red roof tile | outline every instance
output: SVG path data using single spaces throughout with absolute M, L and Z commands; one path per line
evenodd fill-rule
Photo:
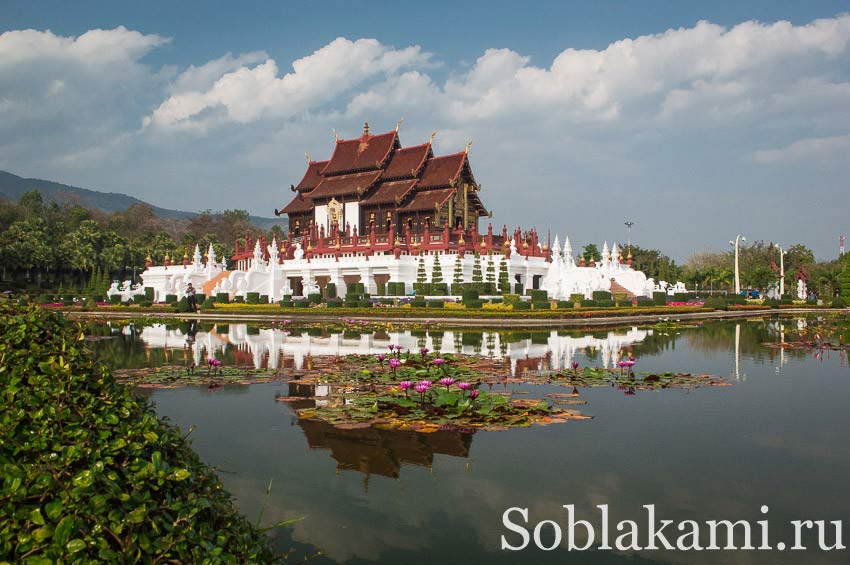
M 374 205 L 388 203 L 398 204 L 416 184 L 416 179 L 401 180 L 388 182 L 383 182 L 377 186 L 376 190 L 369 196 L 360 202 L 362 206 Z
M 282 210 L 275 212 L 279 215 L 284 213 L 289 214 L 312 211 L 313 205 L 309 198 L 305 197 L 300 193 L 297 193 L 290 203 L 285 206 Z
M 317 162 L 310 162 L 306 171 L 302 179 L 295 188 L 298 192 L 306 192 L 311 190 L 317 186 L 322 179 L 320 172 L 328 163 L 330 161 L 319 161 Z
M 384 170 L 382 178 L 385 179 L 412 178 L 416 176 L 424 164 L 426 159 L 433 156 L 430 143 L 426 143 L 421 145 L 398 149 L 393 153 L 388 164 Z
M 380 168 L 385 162 L 393 148 L 398 146 L 397 133 L 393 131 L 388 133 L 376 135 L 365 135 L 361 138 L 346 140 L 338 140 L 333 154 L 327 166 L 321 171 L 322 175 L 332 175 L 365 170 L 372 170 Z
M 369 188 L 378 178 L 381 174 L 380 170 L 375 171 L 369 171 L 344 175 L 325 177 L 316 188 L 311 191 L 308 196 L 313 199 L 346 195 L 351 194 L 361 194 Z
M 455 190 L 451 188 L 443 189 L 428 190 L 416 192 L 411 200 L 403 206 L 398 209 L 402 212 L 433 209 L 437 206 L 443 205 L 451 196 Z
M 432 188 L 450 186 L 459 176 L 466 160 L 466 153 L 458 153 L 456 154 L 439 157 L 435 157 L 428 159 L 418 185 L 419 188 Z

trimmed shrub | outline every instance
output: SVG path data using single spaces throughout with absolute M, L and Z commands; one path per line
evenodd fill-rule
M 329 299 L 327 302 L 327 307 L 330 308 L 341 308 L 343 305 L 343 301 L 338 299 Z
M 479 291 L 475 289 L 466 289 L 462 291 L 462 299 L 464 302 L 470 300 L 475 300 L 479 299 L 480 295 Z
M 607 291 L 592 291 L 592 299 L 597 301 L 604 300 L 612 300 L 612 294 Z
M 269 296 L 267 295 L 260 295 L 259 299 L 259 303 L 262 304 L 268 304 L 269 302 Z
M 153 305 L 152 301 L 147 300 L 143 300 L 138 303 L 141 307 L 149 307 Z
M 214 308 L 215 303 L 213 299 L 211 298 L 207 298 L 200 306 L 200 308 L 205 310 Z
M 145 287 L 144 289 L 145 295 L 145 299 L 150 301 L 153 302 L 154 298 L 155 290 L 153 287 Z
M 582 308 L 583 307 L 594 307 L 597 305 L 597 301 L 592 299 L 584 299 L 581 303 Z
M 119 295 L 110 295 L 109 298 L 109 302 L 113 304 L 119 304 L 121 301 L 121 296 Z M 175 296 L 173 295 L 168 295 L 171 296 Z M 176 295 L 175 298 L 176 300 Z
M 358 307 L 361 308 L 371 308 L 373 305 L 371 301 L 372 300 L 362 300 L 358 301 Z
M 624 303 L 630 300 L 627 293 L 623 292 L 618 292 L 616 293 L 612 293 L 613 300 L 618 303 Z
M 704 307 L 709 308 L 716 310 L 727 310 L 728 308 L 727 302 L 723 298 L 717 297 L 709 297 L 704 302 Z
M 310 293 L 307 297 L 307 302 L 315 304 L 318 304 L 322 302 L 322 294 L 320 293 Z
M 425 308 L 427 305 L 425 300 L 421 297 L 416 297 L 411 304 L 412 307 L 417 308 Z
M 444 308 L 444 302 L 439 300 L 429 300 L 431 301 L 427 301 L 427 307 L 430 308 Z
M 667 297 L 666 293 L 658 291 L 652 293 L 652 300 L 655 305 L 662 305 L 660 306 L 666 305 L 666 301 Z
M 576 303 L 576 302 L 581 303 L 585 300 L 585 298 L 583 294 L 577 293 L 573 293 L 575 294 L 571 294 L 569 298 L 569 302 Z
M 0 449 L 5 485 L 0 510 L 4 522 L 0 535 L 3 559 L 10 562 L 122 562 L 130 556 L 141 562 L 273 562 L 275 557 L 264 534 L 239 515 L 213 469 L 204 464 L 191 448 L 182 431 L 158 419 L 151 403 L 116 382 L 107 369 L 78 341 L 79 327 L 60 316 L 34 308 L 13 308 L 5 304 L 0 307 L 0 355 L 7 370 L 0 372 L 0 384 L 9 409 L 4 411 Z M 120 547 L 103 533 L 120 526 Z M 174 527 L 179 515 L 191 521 L 191 527 Z M 58 351 L 64 351 L 61 364 L 54 358 Z
M 206 295 L 202 293 L 196 293 L 195 297 L 197 305 L 203 303 L 206 299 Z
M 257 292 L 247 292 L 245 298 L 245 302 L 248 304 L 258 304 L 259 302 L 259 293 Z
M 523 293 L 523 285 L 520 283 L 515 283 L 514 286 L 514 293 L 517 294 L 522 295 Z
M 767 298 L 763 300 L 763 305 L 768 306 L 774 309 L 778 309 L 780 304 L 780 300 L 773 298 Z
M 245 301 L 245 297 L 243 296 L 235 296 L 234 298 L 234 302 L 237 303 L 244 303 Z
M 182 297 L 177 304 L 177 312 L 182 313 L 187 313 L 192 311 L 189 305 L 187 297 Z
M 672 302 L 687 302 L 691 299 L 689 293 L 674 293 L 672 297 Z
M 230 302 L 229 295 L 228 293 L 218 293 L 215 298 L 215 302 L 222 303 L 228 303 Z
M 293 306 L 293 302 L 289 296 L 284 297 L 286 298 L 281 299 L 278 303 L 281 308 L 292 308 Z
M 338 297 L 337 288 L 335 283 L 327 283 L 324 289 L 323 295 L 327 301 L 339 298 Z
M 534 310 L 550 310 L 552 309 L 550 301 L 533 301 L 531 303 Z
M 471 299 L 469 300 L 464 300 L 463 303 L 467 308 L 474 309 L 479 309 L 483 306 L 484 301 L 480 299 Z
M 297 308 L 309 308 L 311 303 L 307 300 L 300 300 L 298 301 L 293 302 L 294 307 Z
M 177 302 L 177 295 L 173 294 L 167 294 L 165 297 L 165 302 L 168 304 L 176 304 Z
M 518 311 L 530 310 L 532 306 L 531 305 L 530 303 L 522 301 L 518 301 L 518 302 L 512 304 L 512 306 L 513 310 Z
M 611 300 L 605 300 L 601 299 L 599 300 L 595 300 L 595 307 L 603 308 L 607 308 L 616 306 L 616 305 L 615 301 Z
M 526 293 L 531 299 L 532 303 L 536 302 L 540 302 L 548 300 L 548 292 L 544 290 L 536 289 L 531 289 L 526 291 Z
M 651 298 L 641 297 L 636 298 L 637 306 L 642 307 L 651 307 L 655 305 L 655 301 Z
M 573 308 L 573 302 L 561 300 L 557 301 L 557 308 L 560 309 L 566 309 Z

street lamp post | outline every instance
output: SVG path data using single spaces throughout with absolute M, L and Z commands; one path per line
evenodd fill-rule
M 746 241 L 746 238 L 742 235 L 738 234 L 734 241 L 729 241 L 729 244 L 734 246 L 734 266 L 735 288 L 735 294 L 739 296 L 741 291 L 740 284 L 739 257 L 739 245 L 741 241 Z
M 785 295 L 785 290 L 784 281 L 785 277 L 784 262 L 784 255 L 787 254 L 787 250 L 784 251 L 779 243 L 774 246 L 779 250 L 780 258 L 780 283 L 779 290 L 780 298 Z
M 628 220 L 623 224 L 627 227 L 627 243 L 628 251 L 630 254 L 631 250 L 631 231 L 633 224 L 634 226 L 634 221 Z

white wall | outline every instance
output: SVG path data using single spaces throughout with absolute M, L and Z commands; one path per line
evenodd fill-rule
M 361 234 L 361 230 L 359 212 L 359 202 L 350 202 L 344 204 L 344 219 L 342 227 L 344 230 L 345 223 L 349 223 L 352 229 L 356 226 L 359 234 Z
M 328 213 L 326 205 L 317 205 L 314 209 L 315 211 L 314 222 L 317 229 L 320 229 L 321 226 L 324 226 L 325 232 L 327 235 L 328 231 Z

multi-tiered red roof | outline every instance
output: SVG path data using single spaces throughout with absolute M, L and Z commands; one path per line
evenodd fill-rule
M 356 208 L 344 208 L 347 215 L 336 229 L 343 229 L 345 225 L 360 226 L 361 232 L 372 225 L 379 231 L 386 231 L 393 224 L 421 231 L 426 224 L 433 229 L 443 226 L 468 228 L 487 213 L 478 195 L 479 188 L 470 169 L 467 151 L 440 157 L 434 157 L 431 142 L 405 148 L 401 147 L 397 131 L 372 136 L 366 123 L 361 138 L 337 141 L 329 161 L 310 161 L 301 182 L 292 186 L 295 197 L 276 214 L 288 214 L 291 228 L 296 232 L 313 226 L 316 206 L 358 204 Z M 352 210 L 357 210 L 357 217 L 352 217 Z

